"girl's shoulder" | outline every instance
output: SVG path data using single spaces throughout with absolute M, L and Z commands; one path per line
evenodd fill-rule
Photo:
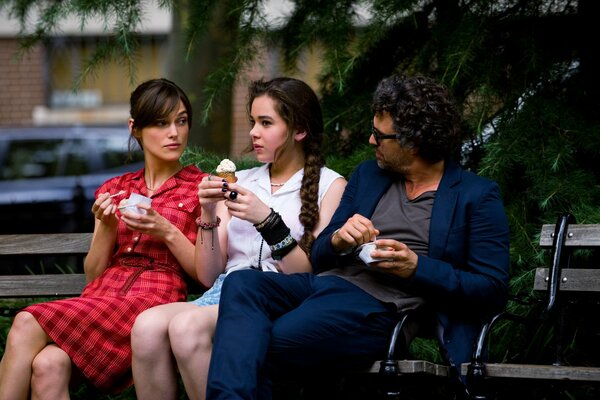
M 342 175 L 326 166 L 322 166 L 324 167 L 321 167 L 321 174 L 324 175 L 329 175 L 338 177 L 342 177 Z
M 325 183 L 330 183 L 339 178 L 343 178 L 343 176 L 337 172 L 325 166 L 324 165 L 321 169 L 320 180 Z
M 321 201 L 324 197 L 333 183 L 340 178 L 345 179 L 342 175 L 331 169 L 326 167 L 322 167 L 321 170 L 319 184 L 319 201 Z

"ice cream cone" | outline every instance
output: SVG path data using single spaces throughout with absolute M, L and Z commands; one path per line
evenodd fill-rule
M 226 180 L 231 183 L 235 183 L 237 181 L 237 177 L 235 176 L 236 166 L 231 160 L 227 159 L 223 159 L 217 167 L 216 170 L 216 176 Z
M 237 181 L 237 177 L 235 176 L 235 172 L 220 172 L 215 174 L 217 175 L 217 176 L 225 180 L 230 183 L 234 183 Z

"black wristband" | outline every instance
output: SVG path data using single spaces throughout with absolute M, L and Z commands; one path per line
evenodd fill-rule
M 260 232 L 260 230 L 264 229 L 265 225 L 266 227 L 273 216 L 274 216 L 275 212 L 272 207 L 271 209 L 270 207 L 270 212 L 264 220 L 258 223 L 252 225 Z
M 268 221 L 267 226 L 259 230 L 258 230 L 268 245 L 274 245 L 280 242 L 290 234 L 290 230 L 285 223 L 279 214 L 275 212 L 273 217 L 271 221 Z

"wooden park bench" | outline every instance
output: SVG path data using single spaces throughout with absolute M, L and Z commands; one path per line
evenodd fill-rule
M 92 233 L 56 233 L 54 234 L 16 234 L 0 235 L 0 256 L 9 256 L 15 258 L 29 256 L 72 256 L 82 261 L 90 246 Z M 80 295 L 87 279 L 83 273 L 31 274 L 27 274 L 23 271 L 18 274 L 5 275 L 4 271 L 0 271 L 0 298 L 23 298 L 75 296 Z M 0 258 L 0 268 L 2 268 L 2 262 Z
M 551 265 L 547 268 L 536 268 L 533 289 L 544 294 L 543 310 L 525 316 L 504 312 L 497 315 L 484 325 L 475 344 L 472 361 L 461 366 L 462 373 L 466 375 L 468 388 L 472 398 L 480 400 L 495 398 L 493 389 L 500 380 L 513 379 L 513 382 L 523 382 L 523 380 L 534 380 L 553 384 L 578 382 L 583 383 L 600 382 L 600 367 L 584 365 L 565 365 L 564 358 L 565 345 L 571 337 L 566 334 L 568 330 L 573 328 L 570 312 L 572 306 L 585 307 L 597 305 L 600 292 L 600 268 L 596 266 L 574 266 L 573 255 L 574 249 L 600 249 L 600 224 L 576 224 L 573 215 L 567 214 L 560 217 L 555 225 L 543 225 L 539 243 L 542 248 L 551 249 Z M 546 364 L 499 363 L 486 361 L 486 350 L 490 340 L 490 331 L 502 319 L 537 327 L 550 326 L 553 330 L 554 346 L 553 350 L 554 360 Z M 597 319 L 596 315 L 590 314 L 589 318 Z
M 457 377 L 453 375 L 449 365 L 441 363 L 416 358 L 410 353 L 410 349 L 406 346 L 403 332 L 412 319 L 420 319 L 420 310 L 409 310 L 398 314 L 398 320 L 390 336 L 386 358 L 375 362 L 365 370 L 359 371 L 358 374 L 368 374 L 374 383 L 375 388 L 374 392 L 379 397 L 367 397 L 370 398 L 395 399 L 414 398 L 422 399 L 439 398 L 456 398 L 457 393 L 465 390 L 458 382 Z
M 349 369 L 342 364 L 338 370 L 329 367 L 325 370 L 317 370 L 316 374 L 308 375 L 301 374 L 295 378 L 291 378 L 294 383 L 304 387 L 301 399 L 329 400 L 343 398 L 373 400 L 381 399 L 398 400 L 407 399 L 418 400 L 466 400 L 466 390 L 456 373 L 453 372 L 448 364 L 415 357 L 411 352 L 411 348 L 406 346 L 403 331 L 412 320 L 421 318 L 421 310 L 410 310 L 400 314 L 388 341 L 388 347 L 386 357 L 363 368 Z M 275 392 L 274 399 L 298 398 L 296 393 L 286 397 L 284 390 L 283 394 Z M 432 336 L 418 338 L 432 341 L 431 345 L 435 346 L 437 342 Z M 437 357 L 430 358 L 442 358 L 440 352 Z
M 18 258 L 53 256 L 70 257 L 78 264 L 74 271 L 82 271 L 83 258 L 89 250 L 92 233 L 54 233 L 52 234 L 14 234 L 0 235 L 0 300 L 18 299 L 25 300 L 40 298 L 69 297 L 80 295 L 86 283 L 85 275 L 81 272 L 32 274 L 25 271 L 8 274 L 2 270 L 3 257 Z M 448 366 L 424 360 L 409 359 L 401 339 L 405 323 L 411 318 L 411 313 L 399 317 L 398 323 L 391 336 L 387 359 L 375 362 L 371 367 L 357 373 L 362 375 L 367 374 L 375 378 L 380 398 L 398 398 L 402 389 L 402 378 L 421 379 L 448 380 L 450 374 Z M 191 290 L 191 293 L 202 293 L 197 290 Z
M 31 298 L 60 297 L 71 297 L 80 295 L 86 283 L 86 278 L 83 272 L 83 260 L 89 250 L 93 233 L 53 233 L 51 234 L 8 234 L 0 235 L 0 299 Z M 45 256 L 56 257 L 69 260 L 70 266 L 60 270 L 68 273 L 60 273 L 26 274 L 26 269 L 17 274 L 5 274 L 2 257 L 9 257 L 15 260 L 22 258 L 43 257 Z M 200 285 L 193 282 L 188 282 L 189 293 L 193 295 L 201 294 L 203 290 Z M 73 270 L 78 272 L 68 272 Z

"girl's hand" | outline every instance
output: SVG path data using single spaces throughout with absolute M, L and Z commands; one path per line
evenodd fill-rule
M 204 177 L 198 185 L 198 196 L 202 211 L 203 214 L 213 214 L 217 203 L 224 200 L 223 194 L 228 190 L 221 179 L 210 175 Z
M 99 195 L 93 204 L 91 210 L 95 217 L 97 219 L 103 223 L 112 226 L 116 226 L 118 219 L 116 215 L 117 205 L 116 205 L 108 192 Z
M 272 210 L 264 203 L 251 191 L 234 183 L 229 183 L 225 182 L 222 186 L 225 191 L 221 193 L 221 198 L 225 200 L 225 205 L 228 209 L 231 215 L 255 224 L 265 220 Z

